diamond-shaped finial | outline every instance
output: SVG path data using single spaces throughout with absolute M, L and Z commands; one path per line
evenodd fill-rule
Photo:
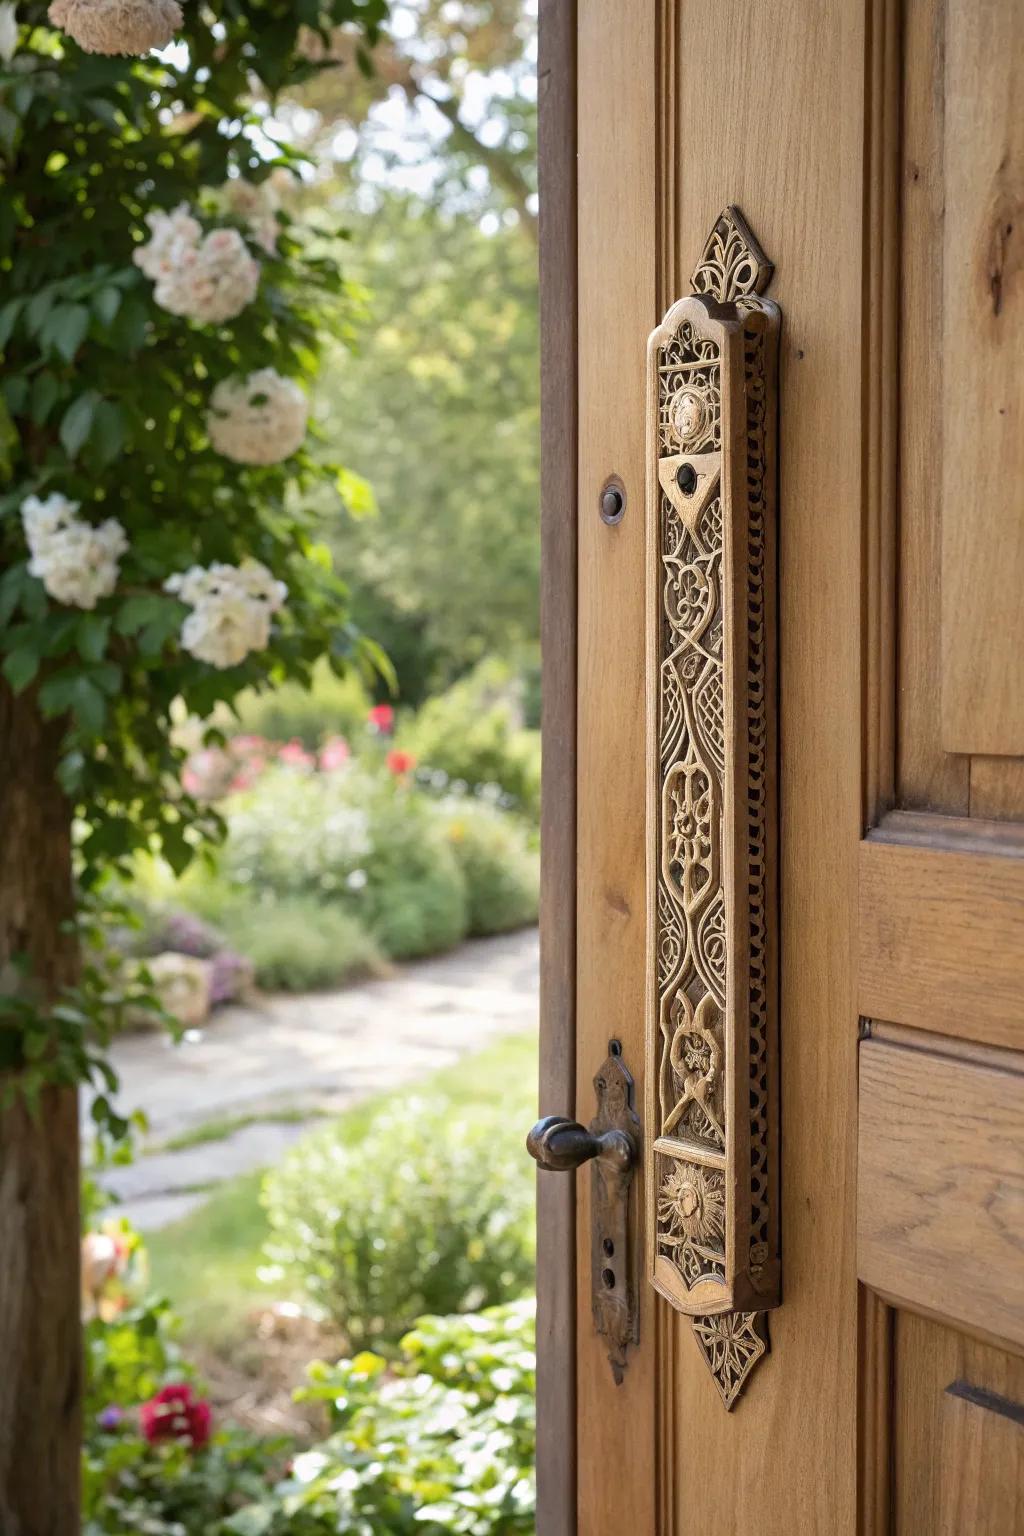
M 738 1312 L 712 1316 L 698 1316 L 693 1319 L 693 1330 L 698 1346 L 715 1382 L 727 1411 L 732 1408 L 753 1369 L 768 1349 L 767 1314 L 758 1312 Z
M 774 269 L 737 207 L 729 206 L 721 213 L 708 238 L 701 256 L 691 277 L 691 288 L 694 293 L 705 294 L 721 302 L 731 302 L 750 295 L 764 293 L 770 282 Z

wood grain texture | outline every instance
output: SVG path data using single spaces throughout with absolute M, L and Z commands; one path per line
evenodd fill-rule
M 987 818 L 1024 823 L 1024 759 L 975 756 L 970 760 L 970 813 L 972 817 Z
M 593 1074 L 606 1056 L 609 1037 L 617 1037 L 643 1100 L 645 907 L 644 870 L 644 628 L 643 624 L 644 342 L 655 321 L 655 10 L 648 0 L 590 0 L 578 10 L 579 401 L 579 514 L 578 745 L 577 1108 L 584 1120 L 593 1112 Z M 654 1292 L 641 1285 L 640 1343 L 631 1353 L 622 1386 L 615 1386 L 603 1341 L 594 1334 L 588 1297 L 581 1296 L 577 1314 L 579 1430 L 578 1528 L 582 1536 L 656 1536 L 655 1363 Z M 577 1273 L 590 1274 L 590 1173 L 577 1177 Z M 620 476 L 628 499 L 623 519 L 610 527 L 597 515 L 601 488 L 612 473 Z M 643 1178 L 639 1178 L 632 1197 L 642 1242 Z
M 677 124 L 676 154 L 667 162 L 675 181 L 679 273 L 689 273 L 714 218 L 730 202 L 739 205 L 776 267 L 771 290 L 783 313 L 780 392 L 780 613 L 782 876 L 783 1305 L 771 1317 L 772 1354 L 756 1370 L 734 1412 L 727 1417 L 687 1327 L 664 1329 L 677 1350 L 662 1398 L 664 1506 L 675 1518 L 658 1536 L 704 1531 L 739 1536 L 856 1529 L 857 1327 L 853 1206 L 833 1193 L 853 1186 L 855 1162 L 856 1016 L 854 954 L 857 843 L 861 828 L 862 406 L 861 340 L 864 334 L 863 223 L 865 128 L 865 7 L 854 2 L 822 6 L 797 0 L 762 7 L 689 0 L 678 8 L 678 95 L 658 108 Z
M 1024 1404 L 1024 1362 L 921 1317 L 898 1312 L 895 1333 L 895 1369 L 896 1401 L 893 1455 L 894 1504 L 891 1536 L 1024 1536 L 1024 1428 L 1005 1411 Z
M 575 1113 L 576 869 L 576 409 L 577 239 L 576 210 L 576 0 L 541 0 L 539 15 L 538 105 L 539 111 L 541 408 L 541 639 L 543 663 L 542 732 L 540 1039 L 539 1114 Z M 538 1536 L 573 1536 L 576 1527 L 575 1270 L 575 1183 L 568 1176 L 538 1175 L 537 1452 Z
M 1024 1046 L 1024 858 L 1017 852 L 982 853 L 887 842 L 874 833 L 860 847 L 859 1010 L 862 1016 L 896 1022 L 1010 1048 Z
M 899 803 L 912 809 L 968 814 L 970 758 L 944 752 L 941 741 L 941 638 L 940 609 L 943 437 L 942 410 L 945 355 L 935 339 L 942 333 L 943 282 L 945 0 L 906 0 L 902 8 L 902 106 L 899 339 L 899 619 L 897 792 Z
M 875 0 L 865 6 L 867 21 L 865 87 L 866 147 L 864 225 L 864 301 L 861 363 L 863 375 L 862 488 L 863 502 L 864 589 L 863 653 L 864 813 L 866 826 L 894 804 L 896 764 L 896 634 L 899 412 L 899 337 L 900 271 L 894 256 L 900 245 L 899 163 L 900 73 L 899 0 Z
M 944 191 L 942 585 L 942 743 L 947 751 L 1002 755 L 1024 755 L 1024 521 L 1019 491 L 1024 473 L 1024 395 L 1021 390 L 1021 359 L 1024 354 L 1024 114 L 1020 110 L 1020 60 L 1024 50 L 1024 10 L 1016 0 L 976 0 L 972 5 L 949 5 L 946 18 L 945 71 Z
M 862 1281 L 880 1293 L 1024 1345 L 1024 1075 L 868 1040 L 860 1051 L 860 1120 L 858 1170 L 858 1271 Z

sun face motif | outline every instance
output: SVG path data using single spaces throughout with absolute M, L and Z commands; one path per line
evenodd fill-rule
M 658 1215 L 666 1238 L 675 1245 L 689 1243 L 720 1249 L 724 1240 L 725 1212 L 724 1180 L 721 1173 L 691 1164 L 678 1162 L 664 1177 L 658 1199 Z

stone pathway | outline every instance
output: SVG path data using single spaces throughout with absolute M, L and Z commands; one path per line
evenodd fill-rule
M 538 937 L 535 929 L 518 933 L 469 942 L 452 953 L 402 967 L 393 976 L 332 993 L 268 998 L 260 1006 L 220 1010 L 196 1038 L 176 1045 L 158 1034 L 126 1037 L 114 1047 L 113 1060 L 121 1080 L 121 1104 L 145 1109 L 150 1123 L 149 1142 L 156 1147 L 220 1121 L 253 1119 L 230 1134 L 176 1151 L 157 1151 L 103 1175 L 104 1186 L 121 1200 L 116 1210 L 144 1230 L 165 1226 L 202 1203 L 214 1183 L 272 1163 L 308 1128 L 308 1120 L 321 1111 L 337 1112 L 364 1098 L 423 1076 L 506 1034 L 538 1027 Z

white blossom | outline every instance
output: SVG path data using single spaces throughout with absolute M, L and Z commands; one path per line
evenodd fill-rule
M 17 49 L 19 39 L 16 0 L 3 0 L 0 4 L 0 58 L 5 63 L 10 63 Z
M 304 441 L 308 412 L 308 400 L 295 382 L 283 377 L 271 367 L 252 372 L 247 378 L 234 376 L 220 382 L 213 391 L 207 424 L 213 446 L 217 452 L 238 463 L 264 465 L 281 462 L 295 452 Z
M 112 55 L 141 56 L 155 49 L 162 49 L 172 41 L 183 20 L 181 7 L 177 0 L 52 0 L 47 14 L 52 24 L 63 29 L 85 52 Z
M 154 283 L 154 298 L 158 305 L 170 313 L 191 318 L 202 323 L 221 323 L 238 315 L 254 299 L 259 283 L 259 267 L 238 231 L 225 228 L 216 229 L 203 236 L 201 228 L 184 203 L 169 214 L 158 210 L 146 215 L 152 238 L 134 251 L 134 262 Z
M 276 174 L 258 183 L 253 183 L 241 177 L 234 177 L 224 182 L 220 194 L 220 203 L 225 212 L 246 223 L 252 238 L 269 256 L 276 252 L 279 228 L 278 217 L 281 205 Z
M 287 585 L 276 580 L 267 568 L 254 559 L 246 559 L 238 566 L 216 563 L 207 568 L 197 566 L 167 578 L 164 589 L 177 596 L 193 610 L 184 623 L 181 634 L 181 646 L 196 658 L 221 669 L 237 665 L 252 651 L 264 649 L 269 642 L 272 616 L 280 610 L 287 596 Z
M 47 593 L 59 602 L 84 609 L 93 609 L 98 599 L 112 594 L 117 581 L 120 558 L 129 546 L 121 523 L 112 518 L 95 527 L 77 516 L 80 504 L 69 500 L 60 493 L 51 493 L 44 502 L 34 495 L 27 498 L 21 507 L 21 516 L 31 556 L 29 573 L 41 580 Z
M 155 282 L 171 274 L 180 266 L 183 250 L 197 246 L 202 236 L 202 227 L 191 214 L 186 203 L 182 203 L 169 214 L 161 210 L 156 210 L 146 215 L 146 222 L 151 232 L 151 237 L 148 243 L 135 249 L 133 259 L 147 277 Z

